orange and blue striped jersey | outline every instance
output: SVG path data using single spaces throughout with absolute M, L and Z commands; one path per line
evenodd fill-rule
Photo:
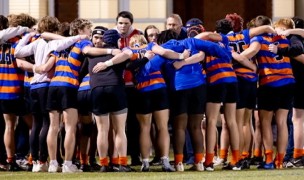
M 161 73 L 160 69 L 152 72 L 148 72 L 146 68 L 146 67 L 150 67 L 145 65 L 142 67 L 140 67 L 134 75 L 136 84 L 135 82 L 136 87 L 139 91 L 143 91 L 143 92 L 155 90 L 157 89 L 166 87 L 165 81 Z M 147 50 L 147 45 L 143 45 L 145 46 L 142 46 L 134 48 L 127 48 L 129 49 L 133 52 L 133 56 L 129 59 L 132 61 L 134 61 L 138 59 L 143 58 Z M 157 58 L 159 58 L 159 56 L 154 57 Z
M 56 57 L 55 70 L 53 78 L 51 80 L 50 86 L 62 86 L 67 87 L 78 88 L 79 86 L 79 82 L 78 78 L 81 65 L 84 60 L 84 56 L 82 53 L 83 48 L 87 46 L 93 46 L 92 42 L 88 40 L 81 40 L 76 43 L 68 49 L 65 50 L 60 52 L 55 52 Z
M 223 35 L 222 36 L 222 42 L 217 43 L 222 47 L 222 49 L 229 55 L 225 57 L 227 58 L 220 58 L 216 56 L 213 56 L 207 55 L 205 59 L 205 66 L 207 79 L 207 83 L 211 85 L 222 83 L 232 83 L 237 82 L 237 80 L 236 75 L 231 63 L 232 56 L 231 54 L 231 50 L 228 45 L 228 40 L 227 36 Z
M 78 91 L 84 91 L 92 89 L 91 88 L 89 83 L 90 79 L 90 77 L 88 73 L 82 80 L 82 82 L 80 83 Z
M 251 39 L 251 43 L 257 42 L 262 46 L 256 56 L 258 64 L 259 85 L 261 86 L 266 85 L 264 86 L 278 87 L 293 83 L 295 82 L 291 66 L 289 57 L 281 56 L 275 54 L 269 51 L 269 44 L 275 44 L 282 48 L 289 46 L 289 41 L 286 37 L 280 36 L 275 36 L 271 34 L 264 34 L 260 36 L 257 36 Z
M 249 30 L 247 29 L 245 30 L 240 31 L 242 32 L 236 33 L 232 32 L 227 34 L 228 39 L 229 41 L 229 45 L 232 49 L 234 51 L 240 54 L 241 53 L 246 49 L 248 48 L 250 43 L 250 39 Z M 235 61 L 233 61 L 233 67 L 237 76 L 248 81 L 252 82 L 256 82 L 258 78 L 257 75 L 257 73 L 250 69 Z M 253 61 L 253 63 L 257 63 L 255 62 Z
M 20 97 L 23 92 L 23 90 L 24 72 L 20 69 L 17 66 L 16 58 L 14 56 L 15 47 L 17 46 L 17 41 L 22 37 L 18 36 L 17 36 L 0 45 L 0 99 L 8 100 L 11 99 L 16 99 Z

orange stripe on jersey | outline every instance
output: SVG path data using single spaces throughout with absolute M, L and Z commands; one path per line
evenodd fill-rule
M 235 72 L 231 72 L 225 71 L 227 72 L 221 72 L 217 74 L 210 77 L 207 76 L 208 80 L 209 83 L 213 83 L 221 79 L 229 77 L 236 77 L 236 76 Z
M 288 74 L 286 75 L 291 74 L 292 74 L 292 70 L 290 68 L 274 69 L 269 68 L 261 70 L 260 75 L 265 75 L 280 74 L 285 74 L 283 75 Z
M 17 92 L 21 92 L 22 88 L 20 87 L 14 87 L 4 86 L 0 86 L 0 92 L 3 93 L 8 93 Z
M 17 81 L 15 80 L 23 81 L 24 79 L 24 75 L 20 74 L 14 74 L 0 73 L 0 78 L 1 76 L 2 80 L 11 81 Z
M 75 79 L 69 77 L 57 76 L 52 78 L 52 82 L 57 82 L 55 81 L 62 82 L 67 82 L 74 85 L 78 85 L 78 81 L 79 80 Z
M 81 49 L 75 46 L 73 47 L 71 52 L 74 53 L 81 54 Z
M 80 66 L 82 62 L 78 60 L 73 58 L 74 57 L 70 57 L 69 56 L 68 61 L 74 65 L 75 66 Z
M 156 79 L 152 79 L 148 81 L 140 83 L 136 86 L 138 90 L 139 89 L 140 89 L 150 86 L 154 84 L 165 83 L 164 79 L 162 78 L 154 78 Z
M 64 66 L 56 66 L 56 71 L 63 71 L 72 73 L 72 69 L 71 71 L 70 67 Z
M 260 86 L 272 83 L 273 82 L 275 82 L 286 79 L 294 79 L 293 75 L 284 75 L 284 79 L 282 79 L 282 76 L 278 75 L 271 75 L 273 76 L 261 77 L 259 83 Z

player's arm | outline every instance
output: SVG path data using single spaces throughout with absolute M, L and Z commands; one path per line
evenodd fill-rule
M 258 26 L 260 27 L 251 28 L 249 31 L 249 35 L 251 39 L 253 37 L 264 33 L 270 33 L 275 34 L 276 32 L 272 26 L 268 25 L 262 25 L 264 26 Z
M 35 65 L 34 64 L 32 68 L 34 73 L 42 74 L 46 73 L 51 70 L 55 63 L 56 59 L 56 57 L 54 56 L 50 56 L 46 63 L 38 66 Z
M 23 71 L 32 72 L 34 71 L 32 71 L 33 67 L 33 64 L 23 59 L 16 58 L 18 59 L 16 59 L 17 67 L 19 68 L 23 70 Z
M 249 59 L 256 55 L 259 51 L 261 47 L 261 44 L 259 42 L 255 41 L 256 42 L 251 43 L 249 47 L 240 54 L 242 55 Z
M 257 68 L 255 64 L 251 62 L 248 58 L 243 55 L 241 55 L 235 52 L 232 52 L 232 56 L 234 60 L 235 60 L 244 66 L 254 71 L 255 73 L 257 69 Z
M 182 53 L 178 53 L 172 50 L 164 48 L 156 44 L 151 48 L 152 52 L 159 55 L 169 59 L 181 59 L 181 60 L 189 57 L 190 53 L 190 52 L 186 50 Z
M 203 51 L 199 51 L 198 53 L 191 56 L 183 60 L 174 62 L 173 65 L 176 68 L 174 69 L 179 69 L 186 65 L 193 64 L 197 63 L 201 61 L 205 58 L 205 53 Z
M 207 40 L 217 42 L 222 41 L 223 38 L 222 37 L 220 34 L 211 32 L 203 32 L 199 34 L 194 37 L 195 38 L 203 40 Z

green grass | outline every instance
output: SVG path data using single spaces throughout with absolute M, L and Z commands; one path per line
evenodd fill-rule
M 168 179 L 176 180 L 183 179 L 231 179 L 269 179 L 281 179 L 288 180 L 295 179 L 300 180 L 304 178 L 304 169 L 294 169 L 272 170 L 261 170 L 253 169 L 242 171 L 224 171 L 217 169 L 213 172 L 198 172 L 190 171 L 180 172 L 166 173 L 160 172 L 160 167 L 152 167 L 152 172 L 142 173 L 144 172 L 120 173 L 85 173 L 67 174 L 59 173 L 55 174 L 45 173 L 18 172 L 10 173 L 12 172 L 0 172 L 0 180 L 13 179 L 21 180 L 34 179 L 41 179 L 45 180 L 50 179 L 58 179 L 62 180 L 69 179 L 85 180 L 87 179 L 91 180 L 98 179 L 105 179 L 116 180 L 114 179 L 122 180 L 129 179 L 136 180 L 155 179 L 159 180 Z M 189 166 L 186 166 L 185 169 L 189 169 Z M 141 167 L 136 167 L 137 171 Z

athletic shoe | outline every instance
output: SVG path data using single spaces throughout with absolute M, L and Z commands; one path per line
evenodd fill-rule
M 39 162 L 38 163 L 37 167 L 36 172 L 48 172 L 48 169 L 49 167 L 47 162 L 43 163 Z
M 91 172 L 91 166 L 87 164 L 81 164 L 80 166 L 80 170 L 82 170 L 84 172 Z
M 61 167 L 57 164 L 58 165 L 50 164 L 48 170 L 49 173 L 53 173 L 62 172 L 62 171 Z
M 246 158 L 241 160 L 240 161 L 240 165 L 242 170 L 245 169 L 250 169 L 250 158 Z
M 125 165 L 113 165 L 113 171 L 116 172 L 129 172 L 136 171 L 130 167 L 131 166 Z
M 91 169 L 91 171 L 100 171 L 101 166 L 99 164 L 95 163 L 90 163 Z
M 149 172 L 150 170 L 149 166 L 149 162 L 145 161 L 142 161 L 141 171 L 144 172 Z
M 204 171 L 205 170 L 204 165 L 202 161 L 201 161 L 198 163 L 193 165 L 190 169 L 190 170 L 197 171 Z
M 223 165 L 228 161 L 225 159 L 217 158 L 214 163 L 213 165 L 216 166 Z
M 33 165 L 33 164 L 29 162 L 26 158 L 19 158 L 21 159 L 17 159 L 16 162 L 16 163 L 22 170 L 27 171 L 32 171 Z
M 300 158 L 293 158 L 289 160 L 286 164 L 286 168 L 300 168 L 304 166 L 303 162 L 302 157 L 298 157 Z
M 185 171 L 184 170 L 184 167 L 182 162 L 179 162 L 179 163 L 175 165 L 175 167 L 176 171 L 181 172 Z
M 78 169 L 76 165 L 72 164 L 70 166 L 63 164 L 62 168 L 62 172 L 65 173 L 71 173 L 82 172 L 82 170 Z
M 264 162 L 257 166 L 258 169 L 274 169 L 275 167 L 274 168 L 274 163 L 272 162 L 268 163 Z
M 260 157 L 254 156 L 251 158 L 250 165 L 256 165 L 257 166 L 261 164 L 262 162 L 263 164 L 263 157 Z
M 234 165 L 233 165 L 230 163 L 229 163 L 221 169 L 224 170 L 232 170 L 237 171 L 241 170 L 241 165 L 239 162 L 237 163 Z
M 109 171 L 108 166 L 100 166 L 100 168 L 99 172 L 108 172 Z
M 22 171 L 22 167 L 21 169 L 20 167 L 15 161 L 13 162 L 9 162 L 7 168 L 8 171 Z
M 175 172 L 175 170 L 170 164 L 169 159 L 167 156 L 166 158 L 162 158 L 161 160 L 162 164 L 162 171 L 165 172 Z
M 214 171 L 214 167 L 213 163 L 212 163 L 208 165 L 204 165 L 205 170 L 208 171 Z
M 7 171 L 7 163 L 3 164 L 5 163 L 0 163 L 0 171 Z

